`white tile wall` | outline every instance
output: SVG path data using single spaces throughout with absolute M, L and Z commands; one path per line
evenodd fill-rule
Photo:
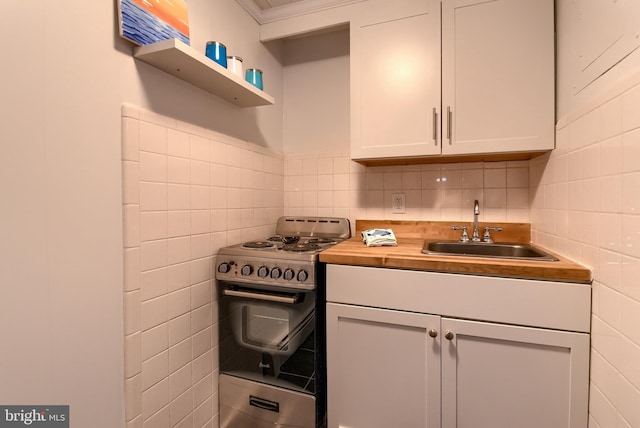
M 630 87 L 620 93 L 605 93 L 582 111 L 559 122 L 557 133 L 557 148 L 550 156 L 530 161 L 530 178 L 532 198 L 531 215 L 534 241 L 568 256 L 592 268 L 594 273 L 592 319 L 590 403 L 589 428 L 640 427 L 640 314 L 640 134 L 640 87 Z
M 212 283 L 212 259 L 219 247 L 270 234 L 279 214 L 347 217 L 351 219 L 387 219 L 471 221 L 473 199 L 481 201 L 481 221 L 532 222 L 534 241 L 591 267 L 594 271 L 590 408 L 590 428 L 640 427 L 640 289 L 640 136 L 640 88 L 604 99 L 598 106 L 557 126 L 556 149 L 551 155 L 529 161 L 438 164 L 385 167 L 365 167 L 349 160 L 349 153 L 336 152 L 281 156 L 242 142 L 128 106 L 123 109 L 123 184 L 126 413 L 128 427 L 218 427 L 216 295 Z M 406 214 L 391 214 L 391 193 L 406 193 Z
M 478 199 L 481 206 L 480 221 L 513 222 L 529 222 L 529 161 L 460 163 L 378 167 L 365 167 L 349 160 L 349 153 L 316 153 L 302 155 L 288 154 L 285 160 L 285 176 L 284 187 L 285 213 L 289 215 L 311 215 L 348 217 L 353 222 L 357 219 L 439 220 L 472 221 L 473 200 Z M 406 193 L 406 214 L 391 214 L 391 194 L 397 192 Z
M 277 218 L 283 214 L 284 162 L 281 155 L 241 141 L 130 106 L 122 106 L 123 150 L 124 294 L 125 403 L 127 427 L 144 428 L 170 427 L 183 428 L 218 427 L 217 374 L 218 370 L 217 297 L 213 277 L 214 257 L 220 247 L 272 234 Z

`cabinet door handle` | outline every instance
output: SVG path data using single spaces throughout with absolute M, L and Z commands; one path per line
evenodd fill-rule
M 446 339 L 450 341 L 453 340 L 455 334 L 450 331 L 446 331 L 444 336 L 445 336 Z
M 438 333 L 436 329 L 430 329 L 428 332 L 429 336 L 433 338 L 435 338 L 437 337 Z
M 450 146 L 452 143 L 451 139 L 452 131 L 452 112 L 450 106 L 447 106 L 447 138 L 449 141 Z
M 434 143 L 437 147 L 437 132 L 438 118 L 438 114 L 436 109 L 434 106 L 432 115 L 433 117 L 433 137 Z

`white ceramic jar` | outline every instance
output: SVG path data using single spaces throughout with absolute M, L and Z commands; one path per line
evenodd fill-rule
M 228 69 L 240 77 L 244 77 L 243 70 L 243 61 L 241 57 L 237 56 L 227 56 L 227 69 Z

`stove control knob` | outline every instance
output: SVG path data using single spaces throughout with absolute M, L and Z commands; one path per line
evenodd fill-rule
M 244 276 L 248 276 L 252 274 L 253 272 L 253 267 L 250 265 L 244 265 L 241 270 L 241 274 Z
M 229 263 L 223 262 L 218 267 L 218 272 L 223 274 L 228 273 L 231 269 L 231 267 Z
M 258 277 L 263 278 L 267 277 L 269 273 L 269 269 L 265 266 L 260 266 L 262 267 L 258 268 L 257 273 Z
M 271 270 L 270 275 L 270 277 L 273 279 L 279 279 L 282 275 L 282 271 L 280 268 L 276 267 L 275 267 Z
M 305 282 L 309 277 L 308 273 L 304 270 L 300 270 L 297 275 L 297 280 L 300 282 Z
M 292 269 L 288 268 L 284 271 L 283 278 L 288 281 L 289 281 L 293 279 L 295 275 L 294 271 Z

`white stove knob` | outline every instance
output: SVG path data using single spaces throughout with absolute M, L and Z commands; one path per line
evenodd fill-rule
M 260 266 L 262 267 L 258 268 L 257 273 L 258 277 L 263 278 L 267 277 L 269 273 L 269 269 L 265 266 Z
M 223 274 L 228 273 L 231 269 L 231 267 L 229 263 L 223 262 L 218 267 L 218 272 Z
M 297 275 L 297 280 L 300 282 L 305 282 L 308 278 L 309 277 L 308 273 L 304 270 L 300 270 Z
M 275 267 L 271 270 L 270 275 L 270 277 L 273 279 L 278 279 L 280 278 L 282 274 L 282 270 L 280 268 L 276 267 Z
M 294 271 L 292 269 L 288 268 L 284 271 L 283 278 L 288 281 L 289 281 L 293 279 L 295 275 Z
M 241 274 L 244 276 L 248 276 L 252 274 L 253 272 L 253 267 L 250 265 L 244 265 L 241 270 Z

